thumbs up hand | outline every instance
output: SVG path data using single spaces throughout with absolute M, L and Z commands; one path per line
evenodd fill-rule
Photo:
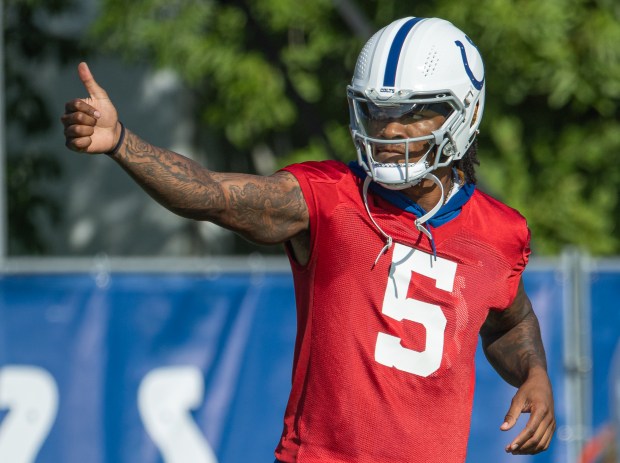
M 71 150 L 93 154 L 98 153 L 105 153 L 114 149 L 121 136 L 121 125 L 118 120 L 117 112 L 105 90 L 97 84 L 86 63 L 82 62 L 78 66 L 78 74 L 89 95 L 89 98 L 75 99 L 65 104 L 65 114 L 60 118 L 65 128 L 66 146 Z

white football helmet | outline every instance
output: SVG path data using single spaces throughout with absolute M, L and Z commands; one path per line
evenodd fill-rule
M 351 85 L 347 89 L 352 137 L 357 151 L 359 164 L 373 180 L 390 189 L 401 189 L 414 185 L 439 167 L 446 166 L 463 157 L 476 137 L 484 108 L 485 84 L 484 66 L 478 49 L 466 35 L 448 21 L 436 18 L 407 17 L 394 22 L 377 32 L 366 44 L 359 55 Z M 441 127 L 425 137 L 390 139 L 382 138 L 371 130 L 373 123 L 412 118 L 419 112 L 429 110 L 443 115 L 447 118 Z M 382 163 L 377 160 L 377 149 L 385 149 L 386 144 L 405 145 L 405 159 L 403 163 Z M 410 143 L 428 142 L 428 151 L 419 159 L 410 161 Z

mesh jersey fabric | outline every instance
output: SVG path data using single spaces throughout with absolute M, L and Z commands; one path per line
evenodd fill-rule
M 367 202 L 377 224 L 394 238 L 395 244 L 373 265 L 384 244 L 384 238 L 369 219 L 361 196 L 362 181 L 344 164 L 334 161 L 297 163 L 284 169 L 297 177 L 309 209 L 311 252 L 308 264 L 299 265 L 289 251 L 295 286 L 298 322 L 291 391 L 285 414 L 283 432 L 275 454 L 282 463 L 411 463 L 461 463 L 465 460 L 474 388 L 474 362 L 478 333 L 490 310 L 503 310 L 512 303 L 529 256 L 529 232 L 525 219 L 517 212 L 476 189 L 455 219 L 432 229 L 438 258 L 434 261 L 428 238 L 415 229 L 413 216 L 370 192 Z

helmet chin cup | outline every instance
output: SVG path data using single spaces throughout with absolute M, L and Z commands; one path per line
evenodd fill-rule
M 407 188 L 412 187 L 420 183 L 421 179 L 417 179 L 417 180 L 403 184 L 388 184 L 377 181 L 381 186 L 387 189 L 396 191 L 403 190 Z
M 393 190 L 401 190 L 418 184 L 421 180 L 427 171 L 427 167 L 423 161 L 411 164 L 410 162 L 408 169 L 406 164 L 389 164 L 373 163 L 371 174 L 374 181 L 380 184 L 384 187 Z

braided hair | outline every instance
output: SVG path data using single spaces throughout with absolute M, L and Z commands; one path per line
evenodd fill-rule
M 477 180 L 475 170 L 475 166 L 480 165 L 480 162 L 477 156 L 477 152 L 478 144 L 477 140 L 474 141 L 465 154 L 461 159 L 455 162 L 455 167 L 464 174 L 465 182 L 475 184 L 477 183 Z

